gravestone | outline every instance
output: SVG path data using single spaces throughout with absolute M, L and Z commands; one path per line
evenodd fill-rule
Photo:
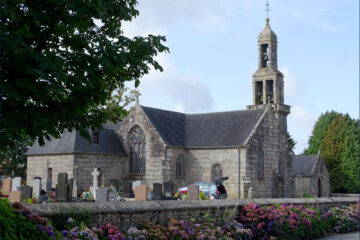
M 67 200 L 69 203 L 72 199 L 72 197 L 73 189 L 74 179 L 69 179 L 67 183 Z
M 7 179 L 6 177 L 3 181 L 2 187 L 1 189 L 2 193 L 7 194 L 5 195 L 9 195 L 11 191 L 12 187 L 12 180 L 9 176 Z
M 18 191 L 20 190 L 22 178 L 20 177 L 16 177 L 12 179 L 12 191 Z
M 118 179 L 111 179 L 109 182 L 111 188 L 112 188 L 117 191 L 119 190 Z
M 135 187 L 140 186 L 141 185 L 141 181 L 139 180 L 137 181 L 133 181 L 132 184 L 132 191 L 135 191 Z
M 9 195 L 9 200 L 11 203 L 18 202 L 22 202 L 22 193 L 19 191 L 11 191 Z
M 66 172 L 61 172 L 63 173 L 59 173 L 58 176 L 56 188 L 56 196 L 55 201 L 58 202 L 64 202 L 68 201 L 68 176 Z
M 160 183 L 154 183 L 153 185 L 153 189 L 152 200 L 162 200 L 163 196 L 162 189 L 162 184 Z
M 7 176 L 1 175 L 0 176 L 0 186 L 2 186 L 3 181 L 6 177 Z
M 136 186 L 135 189 L 135 200 L 138 201 L 146 201 L 147 199 L 147 186 L 143 185 L 139 185 L 141 186 Z
M 47 202 L 49 198 L 49 196 L 45 194 L 40 194 L 37 201 L 38 202 L 42 203 L 43 202 Z
M 248 192 L 248 199 L 254 199 L 254 191 L 253 187 L 249 187 Z
M 32 196 L 33 188 L 31 186 L 25 185 L 21 187 L 20 190 L 22 193 L 24 199 L 32 198 Z
M 123 184 L 123 188 L 122 197 L 127 198 L 128 198 L 132 197 L 133 193 L 132 192 L 132 182 L 126 181 Z
M 32 180 L 32 181 L 30 185 L 32 187 L 33 191 L 33 197 L 37 199 L 39 197 L 41 189 L 41 180 L 39 179 L 36 179 Z
M 77 198 L 78 196 L 77 178 L 78 165 L 75 162 L 74 169 L 74 179 L 71 193 L 73 198 Z
M 102 202 L 108 202 L 109 198 L 109 189 L 107 188 L 100 188 L 96 190 L 96 198 L 95 202 L 101 203 Z
M 168 181 L 164 183 L 164 193 L 166 197 L 172 197 L 173 195 L 174 186 L 174 182 L 172 181 Z
M 118 199 L 119 196 L 117 191 L 113 189 L 109 189 L 109 200 L 113 200 Z
M 199 186 L 197 185 L 190 185 L 188 188 L 188 200 L 199 200 Z
M 92 172 L 93 178 L 93 184 L 90 188 L 90 192 L 91 192 L 95 200 L 96 198 L 96 191 L 99 187 L 98 182 L 98 177 L 100 173 L 97 168 L 94 168 L 94 171 Z

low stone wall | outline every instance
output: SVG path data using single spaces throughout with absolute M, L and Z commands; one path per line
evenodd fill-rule
M 92 216 L 93 225 L 109 222 L 120 228 L 126 227 L 135 226 L 142 220 L 148 220 L 154 223 L 167 224 L 171 218 L 186 220 L 190 220 L 191 218 L 201 216 L 209 212 L 215 218 L 235 216 L 239 207 L 247 204 L 253 202 L 260 205 L 287 204 L 305 204 L 317 208 L 323 213 L 332 207 L 339 207 L 353 204 L 359 202 L 359 198 L 355 197 L 348 197 L 346 198 L 338 197 L 332 198 L 307 199 L 301 198 L 269 199 L 238 200 L 234 199 L 223 200 L 179 201 L 174 200 L 164 201 L 128 202 L 113 201 L 105 203 L 61 203 L 35 204 L 27 205 L 31 210 L 40 216 L 49 218 L 50 220 L 64 215 L 84 212 Z

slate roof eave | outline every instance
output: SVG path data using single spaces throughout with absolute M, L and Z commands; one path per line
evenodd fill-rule
M 294 156 L 293 171 L 295 175 L 299 175 L 303 177 L 311 177 L 313 174 L 316 166 L 319 160 L 319 155 L 315 154 L 313 155 L 296 155 Z

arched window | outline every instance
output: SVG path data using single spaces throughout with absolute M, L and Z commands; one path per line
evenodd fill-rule
M 211 169 L 211 178 L 212 182 L 214 182 L 219 179 L 223 177 L 223 170 L 220 164 L 217 163 L 213 165 Z
M 138 126 L 134 126 L 136 127 L 133 127 L 129 135 L 130 157 L 130 173 L 137 174 L 144 174 L 145 172 L 146 156 L 146 141 L 145 136 L 143 130 Z
M 181 178 L 185 176 L 185 160 L 183 154 L 181 154 L 177 157 L 176 162 L 176 177 Z
M 264 178 L 264 168 L 263 157 L 261 152 L 260 150 L 257 154 L 257 160 L 256 164 L 257 174 L 257 179 L 260 180 Z

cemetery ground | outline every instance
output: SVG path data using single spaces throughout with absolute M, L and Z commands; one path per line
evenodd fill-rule
M 322 212 L 320 207 L 304 204 L 282 204 L 260 205 L 255 203 L 250 198 L 248 204 L 240 205 L 222 214 L 214 214 L 209 210 L 206 214 L 192 210 L 192 217 L 186 219 L 172 218 L 166 223 L 159 224 L 159 222 L 146 220 L 139 220 L 137 224 L 132 226 L 121 226 L 109 221 L 94 224 L 92 215 L 86 211 L 75 211 L 70 214 L 63 212 L 53 218 L 42 217 L 30 210 L 31 206 L 50 206 L 56 202 L 72 205 L 81 204 L 69 202 L 91 202 L 91 204 L 106 206 L 107 203 L 116 202 L 131 201 L 134 205 L 155 200 L 158 204 L 187 202 L 195 204 L 205 198 L 198 188 L 192 185 L 186 199 L 195 199 L 179 201 L 171 197 L 174 191 L 172 182 L 160 183 L 155 183 L 151 195 L 146 186 L 139 181 L 125 182 L 121 187 L 116 179 L 107 180 L 103 178 L 99 179 L 95 168 L 93 172 L 94 179 L 89 191 L 81 192 L 77 190 L 76 179 L 68 180 L 66 172 L 59 174 L 56 189 L 52 189 L 48 179 L 44 179 L 45 192 L 41 179 L 37 178 L 27 185 L 23 184 L 21 178 L 17 177 L 1 179 L 0 234 L 1 239 L 134 239 L 296 239 L 316 239 L 334 233 L 344 233 L 359 231 L 360 213 L 360 203 L 339 207 L 334 207 Z M 231 201 L 229 200 L 208 200 L 208 202 L 215 201 Z M 344 237 L 353 235 L 338 235 Z

